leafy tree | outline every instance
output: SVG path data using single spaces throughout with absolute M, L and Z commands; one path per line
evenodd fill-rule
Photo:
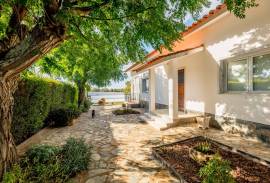
M 131 84 L 129 80 L 128 82 L 127 80 L 126 85 L 124 89 L 124 92 L 126 95 L 131 93 Z
M 48 55 L 35 65 L 43 72 L 51 75 L 64 78 L 69 80 L 73 82 L 77 85 L 78 89 L 78 108 L 84 103 L 86 95 L 86 89 L 88 85 L 104 86 L 108 85 L 111 79 L 116 80 L 116 81 L 125 78 L 121 70 L 121 65 L 127 63 L 127 58 L 119 53 L 115 52 L 113 45 L 103 39 L 99 39 L 99 43 L 102 43 L 100 47 L 94 47 L 91 45 L 84 43 L 84 41 L 78 39 L 74 41 L 67 41 L 62 44 L 59 48 L 55 49 L 52 53 Z
M 187 13 L 190 13 L 196 17 L 202 8 L 209 5 L 209 0 L 119 0 L 0 0 L 0 178 L 4 172 L 15 160 L 17 156 L 16 150 L 10 130 L 12 115 L 13 94 L 16 88 L 19 74 L 43 56 L 65 40 L 70 39 L 85 38 L 90 45 L 98 44 L 95 38 L 101 35 L 113 43 L 116 51 L 121 53 L 132 60 L 141 60 L 145 52 L 141 45 L 148 44 L 158 49 L 161 44 L 169 48 L 170 42 L 179 38 L 179 32 L 184 29 L 184 20 Z M 255 0 L 225 0 L 229 10 L 233 12 L 237 17 L 243 18 L 245 9 L 256 5 Z

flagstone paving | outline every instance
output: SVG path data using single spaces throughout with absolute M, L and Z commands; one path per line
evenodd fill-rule
M 22 144 L 18 146 L 18 152 L 21 154 L 32 145 L 38 143 L 42 143 L 58 145 L 62 145 L 68 137 L 84 138 L 86 142 L 92 146 L 91 160 L 89 170 L 84 172 L 72 179 L 74 182 L 83 183 L 160 183 L 173 183 L 178 181 L 151 156 L 151 147 L 184 139 L 200 135 L 204 135 L 236 148 L 268 160 L 270 160 L 270 147 L 259 142 L 253 139 L 247 139 L 236 135 L 226 134 L 220 131 L 212 129 L 205 131 L 192 127 L 180 127 L 174 128 L 164 131 L 158 131 L 140 120 L 139 115 L 133 115 L 115 116 L 111 114 L 112 107 L 107 106 L 103 109 L 97 109 L 97 113 L 96 118 L 91 119 L 91 112 L 82 114 L 79 119 L 75 122 L 73 126 L 55 129 L 45 129 L 41 131 Z

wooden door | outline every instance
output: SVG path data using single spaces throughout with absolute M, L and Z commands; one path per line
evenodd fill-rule
M 180 69 L 182 70 L 178 70 L 178 110 L 180 111 L 184 111 L 184 97 L 185 95 L 184 90 L 185 92 L 184 85 L 184 80 L 185 82 L 184 73 L 184 69 Z

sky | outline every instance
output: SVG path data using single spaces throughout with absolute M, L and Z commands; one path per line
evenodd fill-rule
M 126 81 L 130 80 L 130 77 L 127 77 L 125 80 L 117 82 L 112 81 L 110 86 L 106 87 L 109 88 L 124 88 L 125 86 Z M 215 7 L 221 3 L 221 0 L 211 0 L 211 6 L 208 8 L 203 9 L 202 13 L 201 11 L 201 16 L 205 15 L 206 14 L 211 10 L 215 8 Z M 190 16 L 192 15 L 187 15 L 185 24 L 188 26 L 192 24 L 194 21 L 192 17 Z M 126 64 L 123 68 L 123 71 L 128 68 L 128 67 L 132 65 L 132 63 L 127 65 Z M 148 47 L 146 48 L 148 52 L 150 52 L 154 49 L 150 48 L 152 47 Z

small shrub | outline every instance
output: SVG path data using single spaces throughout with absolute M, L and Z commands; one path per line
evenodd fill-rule
M 212 152 L 211 149 L 211 144 L 209 142 L 205 141 L 206 142 L 201 142 L 196 145 L 194 149 L 205 154 L 207 154 L 211 152 Z
M 28 182 L 27 179 L 29 175 L 29 171 L 26 169 L 23 170 L 19 164 L 14 164 L 10 170 L 10 171 L 4 174 L 3 178 L 2 183 L 26 183 Z
M 86 144 L 85 144 L 84 140 L 80 139 L 69 138 L 66 143 L 63 147 L 62 153 L 63 159 L 62 165 L 63 167 L 64 173 L 70 176 L 72 176 L 79 172 L 83 170 L 87 170 L 90 159 L 90 147 Z
M 47 145 L 35 145 L 26 152 L 26 156 L 31 163 L 45 163 L 52 159 L 57 157 L 61 150 L 59 147 Z
M 226 160 L 223 160 L 219 155 L 215 155 L 212 159 L 208 161 L 206 165 L 202 167 L 199 171 L 199 175 L 202 179 L 203 177 L 203 183 L 235 183 L 235 182 L 230 172 L 231 172 L 230 162 Z
M 86 112 L 90 109 L 91 105 L 91 101 L 87 99 L 86 99 L 83 104 L 82 108 L 82 112 Z
M 116 109 L 118 110 L 114 110 L 112 113 L 116 115 L 120 115 L 135 114 L 139 114 L 141 113 L 135 110 L 129 109 Z
M 18 164 L 13 165 L 9 171 L 4 174 L 2 183 L 66 183 L 70 177 L 83 170 L 86 170 L 88 167 L 90 155 L 89 147 L 86 145 L 82 139 L 78 139 L 70 138 L 63 147 L 59 147 L 47 145 L 38 145 L 34 146 L 26 152 L 26 155 L 22 158 Z
M 72 124 L 73 119 L 77 118 L 80 114 L 80 112 L 79 110 L 69 109 L 58 109 L 50 112 L 46 120 L 46 125 L 52 127 L 60 127 L 67 126 Z
M 62 170 L 61 159 L 61 148 L 55 146 L 45 145 L 36 145 L 31 148 L 26 152 L 26 156 L 21 162 L 22 167 L 26 167 L 30 170 L 29 175 L 34 182 L 63 182 L 60 180 L 64 180 L 69 176 L 66 176 Z
M 99 105 L 105 105 L 106 103 L 106 99 L 105 98 L 101 98 L 98 102 Z

